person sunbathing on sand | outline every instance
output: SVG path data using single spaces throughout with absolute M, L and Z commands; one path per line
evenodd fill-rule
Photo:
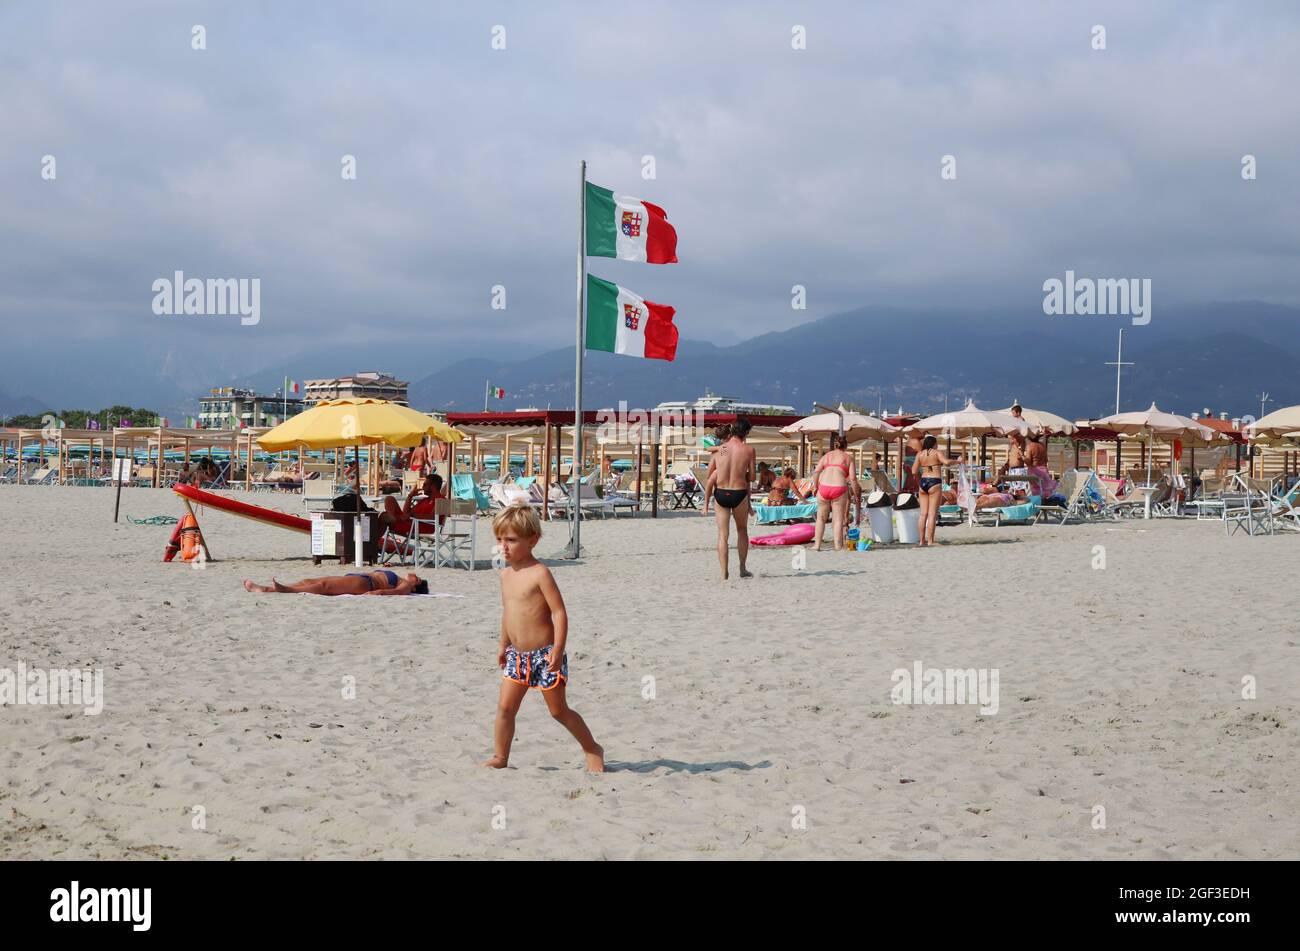
M 428 593 L 428 582 L 411 573 L 401 578 L 394 571 L 380 570 L 363 573 L 352 573 L 342 576 L 330 576 L 286 584 L 278 582 L 273 578 L 270 585 L 260 585 L 250 580 L 243 581 L 246 591 L 258 593 L 305 593 L 330 596 L 345 595 L 404 595 Z
M 506 566 L 500 573 L 502 616 L 497 662 L 502 674 L 494 732 L 494 755 L 481 765 L 497 768 L 507 767 L 514 735 L 516 714 L 529 689 L 539 689 L 553 718 L 567 728 L 584 751 L 588 772 L 604 772 L 604 750 L 594 739 L 583 718 L 566 704 L 566 691 L 569 674 L 566 653 L 568 629 L 567 614 L 563 598 L 550 571 L 532 553 L 541 536 L 541 523 L 537 511 L 526 504 L 509 506 L 495 516 L 492 528 Z

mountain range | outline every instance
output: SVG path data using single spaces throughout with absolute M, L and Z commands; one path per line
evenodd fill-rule
M 1269 391 L 1275 407 L 1300 402 L 1300 309 L 1252 302 L 1174 308 L 1145 326 L 1133 326 L 1127 317 L 1047 317 L 1040 312 L 1017 319 L 989 312 L 865 308 L 828 317 L 725 347 L 684 339 L 672 364 L 588 351 L 584 372 L 584 406 L 609 408 L 626 399 L 629 407 L 651 407 L 663 400 L 693 399 L 707 392 L 750 401 L 794 405 L 798 413 L 813 412 L 812 403 L 853 403 L 871 410 L 929 413 L 961 405 L 966 398 L 991 409 L 1017 401 L 1074 418 L 1098 417 L 1115 411 L 1115 360 L 1120 327 L 1125 328 L 1123 360 L 1122 410 L 1144 409 L 1153 401 L 1174 412 L 1226 411 L 1235 416 L 1258 413 L 1260 387 Z M 516 360 L 473 358 L 457 362 L 411 385 L 411 404 L 453 411 L 482 410 L 484 380 L 507 389 L 506 409 L 517 406 L 572 407 L 575 359 L 571 346 Z
M 869 307 L 824 317 L 724 347 L 684 335 L 701 333 L 701 320 L 678 321 L 684 328 L 676 360 L 670 363 L 589 351 L 585 359 L 584 404 L 588 409 L 614 406 L 651 407 L 664 400 L 690 400 L 708 392 L 754 402 L 794 405 L 799 413 L 812 412 L 812 403 L 850 402 L 872 410 L 936 412 L 970 398 L 985 407 L 1002 407 L 1015 400 L 1077 419 L 1114 412 L 1117 331 L 1125 328 L 1122 410 L 1143 409 L 1153 401 L 1172 412 L 1225 411 L 1234 416 L 1260 413 L 1260 390 L 1268 390 L 1274 407 L 1300 403 L 1300 309 L 1256 301 L 1159 307 L 1148 326 L 1133 326 L 1127 317 L 1047 317 L 1039 309 L 1025 312 Z M 149 407 L 176 420 L 197 413 L 197 397 L 216 385 L 239 385 L 275 393 L 284 377 L 299 380 L 375 369 L 411 380 L 410 402 L 419 409 L 482 411 L 485 383 L 505 388 L 507 395 L 490 408 L 572 407 L 574 367 L 573 346 L 545 349 L 518 339 L 447 340 L 436 334 L 395 344 L 359 335 L 355 346 L 308 342 L 294 353 L 257 354 L 245 345 L 212 340 L 178 328 L 176 333 L 132 341 L 125 352 L 104 342 L 62 343 L 56 375 L 41 354 L 14 353 L 0 398 L 0 415 L 121 403 Z

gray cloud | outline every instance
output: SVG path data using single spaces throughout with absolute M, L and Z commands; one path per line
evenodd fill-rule
M 181 268 L 190 276 L 262 278 L 263 323 L 205 327 L 214 348 L 276 348 L 372 336 L 494 340 L 505 335 L 559 345 L 572 338 L 577 159 L 587 157 L 592 181 L 662 203 L 679 230 L 681 265 L 656 269 L 594 259 L 593 271 L 677 308 L 684 336 L 725 342 L 868 303 L 971 304 L 1032 310 L 1044 279 L 1064 273 L 1152 277 L 1158 301 L 1245 298 L 1299 302 L 1296 207 L 1300 119 L 1294 4 L 1172 3 L 696 4 L 387 4 L 322 10 L 291 4 L 85 3 L 2 6 L 0 186 L 0 319 L 9 340 L 166 338 L 175 325 L 149 312 L 151 280 Z M 1259 181 L 1240 180 L 1242 154 L 1258 156 Z M 808 287 L 808 312 L 790 310 L 790 286 Z M 508 311 L 488 308 L 492 285 L 508 287 Z M 189 49 L 191 24 L 207 26 L 207 51 Z M 956 155 L 958 181 L 940 181 L 940 157 Z M 40 180 L 41 155 L 57 157 L 58 181 Z M 342 155 L 357 156 L 358 181 L 339 178 Z M 658 180 L 640 180 L 641 155 L 656 156 Z M 790 49 L 792 25 L 807 26 L 808 50 Z M 1094 23 L 1107 27 L 1108 50 L 1089 48 Z M 490 28 L 504 24 L 509 48 L 490 50 Z

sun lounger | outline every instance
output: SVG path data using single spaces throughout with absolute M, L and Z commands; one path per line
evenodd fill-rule
M 479 487 L 474 473 L 456 473 L 451 476 L 451 498 L 460 500 L 473 501 L 480 512 L 491 508 L 491 502 Z
M 1230 537 L 1238 531 L 1244 531 L 1251 536 L 1259 534 L 1273 535 L 1275 528 L 1273 517 L 1273 500 L 1268 495 L 1260 495 L 1248 489 L 1244 492 L 1239 494 L 1224 493 L 1223 499 L 1222 517 L 1226 535 Z
M 583 513 L 595 513 L 605 517 L 614 513 L 614 507 L 608 500 L 601 498 L 592 485 L 585 483 L 579 483 L 573 487 L 553 486 L 550 501 L 550 508 L 554 511 L 570 512 L 576 497 Z
M 1272 508 L 1272 514 L 1275 524 L 1292 531 L 1300 531 L 1300 480 L 1285 493 L 1275 499 Z
M 773 506 L 762 504 L 754 504 L 751 509 L 755 514 L 757 523 L 761 525 L 794 522 L 809 521 L 816 517 L 817 505 L 814 501 L 780 506 Z
M 974 514 L 974 520 L 976 524 L 998 526 L 1009 524 L 1025 525 L 1032 524 L 1037 520 L 1040 508 L 1038 503 L 1031 501 L 1014 505 L 977 509 Z
M 310 479 L 303 484 L 302 499 L 304 506 L 307 510 L 319 510 L 328 509 L 337 493 L 335 484 L 331 481 L 320 479 Z
M 535 502 L 533 496 L 527 488 L 522 488 L 516 484 L 510 483 L 499 482 L 490 484 L 488 494 L 489 500 L 496 509 L 500 510 L 516 504 L 525 504 L 531 506 L 540 505 L 540 497 Z
M 897 490 L 887 473 L 880 469 L 871 469 L 870 473 L 873 486 L 873 490 L 881 490 L 892 496 L 897 494 Z

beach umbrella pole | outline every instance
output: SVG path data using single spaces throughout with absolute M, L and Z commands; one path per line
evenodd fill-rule
M 354 567 L 362 567 L 362 537 L 361 530 L 362 524 L 361 501 L 361 489 L 359 463 L 359 445 L 354 445 L 354 449 L 356 514 L 354 529 Z

